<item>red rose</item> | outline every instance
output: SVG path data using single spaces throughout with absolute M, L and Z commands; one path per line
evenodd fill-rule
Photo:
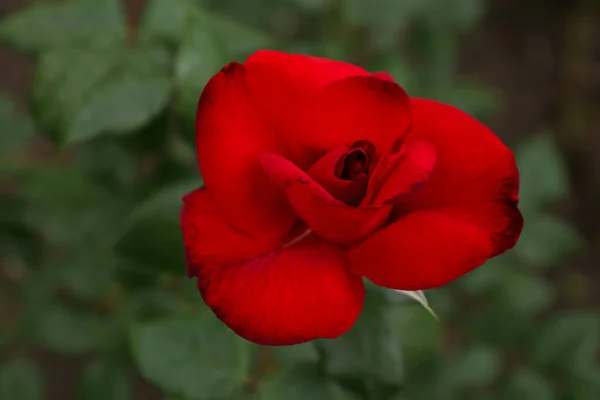
M 419 290 L 439 287 L 461 276 L 515 245 L 524 223 L 517 207 L 519 178 L 513 154 L 488 128 L 456 108 L 430 100 L 410 98 L 388 74 L 370 73 L 361 68 L 338 61 L 271 51 L 259 51 L 242 63 L 230 63 L 210 80 L 201 96 L 197 112 L 196 135 L 198 163 L 206 186 L 185 195 L 181 219 L 189 275 L 198 277 L 198 285 L 204 301 L 225 324 L 245 339 L 265 345 L 291 345 L 319 338 L 335 338 L 349 330 L 361 311 L 365 294 L 362 276 L 381 286 L 401 290 Z

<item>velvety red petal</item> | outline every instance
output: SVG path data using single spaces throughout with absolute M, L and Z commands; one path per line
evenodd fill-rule
M 513 247 L 517 241 L 523 226 L 523 219 L 517 207 L 519 179 L 513 154 L 490 130 L 473 118 L 453 107 L 429 100 L 412 99 L 413 127 L 409 140 L 430 142 L 436 149 L 436 162 L 433 172 L 421 190 L 395 207 L 392 217 L 396 222 L 374 234 L 350 252 L 353 271 L 364 275 L 379 285 L 404 290 L 418 290 L 432 288 L 445 284 L 482 264 L 486 259 L 497 255 Z
M 253 101 L 246 86 L 246 71 L 241 64 L 231 63 L 209 81 L 199 101 L 196 123 L 196 134 L 197 154 L 202 175 L 211 195 L 226 219 L 245 233 L 256 236 L 268 236 L 275 237 L 289 230 L 296 218 L 280 189 L 269 180 L 264 174 L 258 157 L 262 152 L 269 151 L 281 153 L 285 151 L 276 133 L 272 131 Z
M 350 149 L 345 146 L 334 150 L 328 153 L 311 166 L 307 174 L 312 178 L 336 199 L 341 201 L 349 205 L 356 206 L 361 202 L 365 194 L 365 184 L 356 181 L 340 179 L 336 175 L 336 169 L 338 166 L 338 162 Z
M 362 204 L 382 204 L 386 202 L 395 202 L 407 195 L 412 195 L 420 190 L 433 172 L 436 161 L 436 152 L 434 146 L 424 141 L 416 141 L 407 146 L 405 150 L 394 154 L 387 159 L 382 159 L 376 170 L 369 183 L 369 188 Z
M 293 54 L 271 50 L 259 50 L 249 57 L 244 64 L 251 73 L 267 76 L 269 80 L 280 87 L 278 93 L 292 97 L 297 96 L 303 97 L 307 95 L 311 95 L 328 85 L 338 80 L 351 76 L 370 75 L 367 71 L 360 67 L 340 61 L 298 54 Z
M 453 217 L 451 210 L 438 209 L 440 210 L 425 210 L 407 214 L 397 222 L 379 231 L 349 252 L 353 272 L 363 275 L 377 285 L 399 290 L 424 290 L 441 286 L 457 278 L 482 264 L 492 254 L 492 243 L 485 229 Z
M 395 141 L 406 133 L 411 123 L 409 98 L 401 87 L 395 83 L 372 76 L 355 76 L 336 81 L 315 94 L 304 108 L 297 110 L 296 118 L 290 125 L 289 135 L 294 141 L 294 148 L 299 152 L 311 152 L 321 155 L 341 146 L 348 146 L 357 141 L 367 140 L 373 144 L 379 155 Z
M 181 225 L 188 271 L 188 275 L 195 275 L 196 271 L 204 265 L 209 264 L 225 265 L 251 259 L 265 254 L 283 245 L 285 238 L 275 239 L 262 239 L 250 237 L 237 229 L 226 221 L 219 213 L 205 188 L 201 188 L 191 192 L 184 197 L 181 215 Z
M 353 244 L 363 239 L 385 223 L 392 209 L 392 205 L 351 207 L 334 198 L 309 176 L 288 160 L 280 156 L 272 154 L 263 154 L 262 158 L 263 166 L 268 176 L 284 189 L 290 202 L 302 220 L 321 237 L 332 242 L 343 245 Z
M 209 266 L 202 268 L 198 274 L 198 286 L 205 302 L 223 322 L 239 335 L 250 341 L 264 345 L 293 345 L 319 338 L 334 338 L 343 334 L 353 325 L 363 306 L 365 290 L 361 277 L 348 271 L 346 258 L 343 251 L 315 237 L 309 236 L 286 248 L 254 260 L 227 267 Z

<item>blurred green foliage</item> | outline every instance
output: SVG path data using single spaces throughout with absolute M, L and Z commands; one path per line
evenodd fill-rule
M 556 286 L 548 278 L 547 269 L 561 265 L 583 247 L 579 233 L 549 208 L 566 200 L 570 191 L 563 163 L 549 132 L 528 138 L 515 148 L 522 178 L 522 205 L 527 223 L 518 247 L 450 285 L 427 294 L 442 323 L 438 324 L 424 309 L 406 302 L 400 294 L 370 286 L 365 310 L 351 331 L 341 338 L 286 348 L 269 348 L 252 345 L 230 333 L 203 305 L 193 282 L 186 280 L 179 226 L 180 196 L 199 184 L 193 146 L 196 100 L 209 77 L 230 60 L 242 60 L 258 48 L 272 48 L 342 59 L 376 70 L 390 71 L 412 96 L 429 97 L 450 103 L 484 120 L 497 106 L 493 91 L 456 74 L 459 39 L 478 25 L 486 8 L 485 0 L 205 0 L 150 0 L 137 27 L 130 25 L 119 0 L 70 0 L 58 2 L 40 1 L 0 21 L 0 39 L 37 60 L 28 117 L 16 113 L 9 98 L 0 98 L 1 151 L 0 156 L 0 266 L 9 283 L 2 286 L 1 299 L 18 308 L 17 318 L 4 323 L 0 343 L 5 360 L 0 367 L 0 399 L 43 400 L 44 379 L 38 367 L 21 352 L 22 346 L 43 348 L 67 355 L 91 355 L 72 396 L 81 400 L 134 399 L 131 380 L 135 370 L 165 394 L 165 400 L 231 399 L 297 400 L 594 400 L 600 398 L 600 368 L 597 357 L 600 334 L 600 316 L 597 310 L 560 310 Z M 36 154 L 35 148 L 53 142 L 51 154 Z

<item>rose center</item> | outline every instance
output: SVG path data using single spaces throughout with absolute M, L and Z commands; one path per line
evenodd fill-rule
M 339 159 L 336 166 L 335 173 L 337 178 L 344 180 L 356 181 L 362 183 L 366 183 L 372 168 L 372 164 L 373 162 L 370 149 L 373 146 L 368 142 L 357 142 L 352 147 L 349 152 Z

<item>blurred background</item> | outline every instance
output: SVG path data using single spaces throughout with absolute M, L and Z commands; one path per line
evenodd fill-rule
M 596 0 L 153 0 L 83 0 L 47 1 L 1 0 L 0 7 L 0 400 L 197 400 L 201 399 L 330 400 L 600 400 L 600 90 L 600 2 Z M 485 122 L 515 151 L 520 169 L 525 229 L 518 247 L 444 288 L 426 292 L 441 320 L 439 324 L 420 306 L 389 291 L 370 287 L 364 313 L 351 331 L 339 339 L 286 348 L 268 348 L 251 345 L 228 332 L 203 305 L 193 282 L 186 279 L 178 221 L 181 194 L 200 184 L 193 149 L 193 121 L 197 99 L 208 78 L 231 60 L 241 60 L 258 48 L 273 48 L 346 60 L 370 69 L 389 71 L 411 96 L 427 97 L 453 104 Z

